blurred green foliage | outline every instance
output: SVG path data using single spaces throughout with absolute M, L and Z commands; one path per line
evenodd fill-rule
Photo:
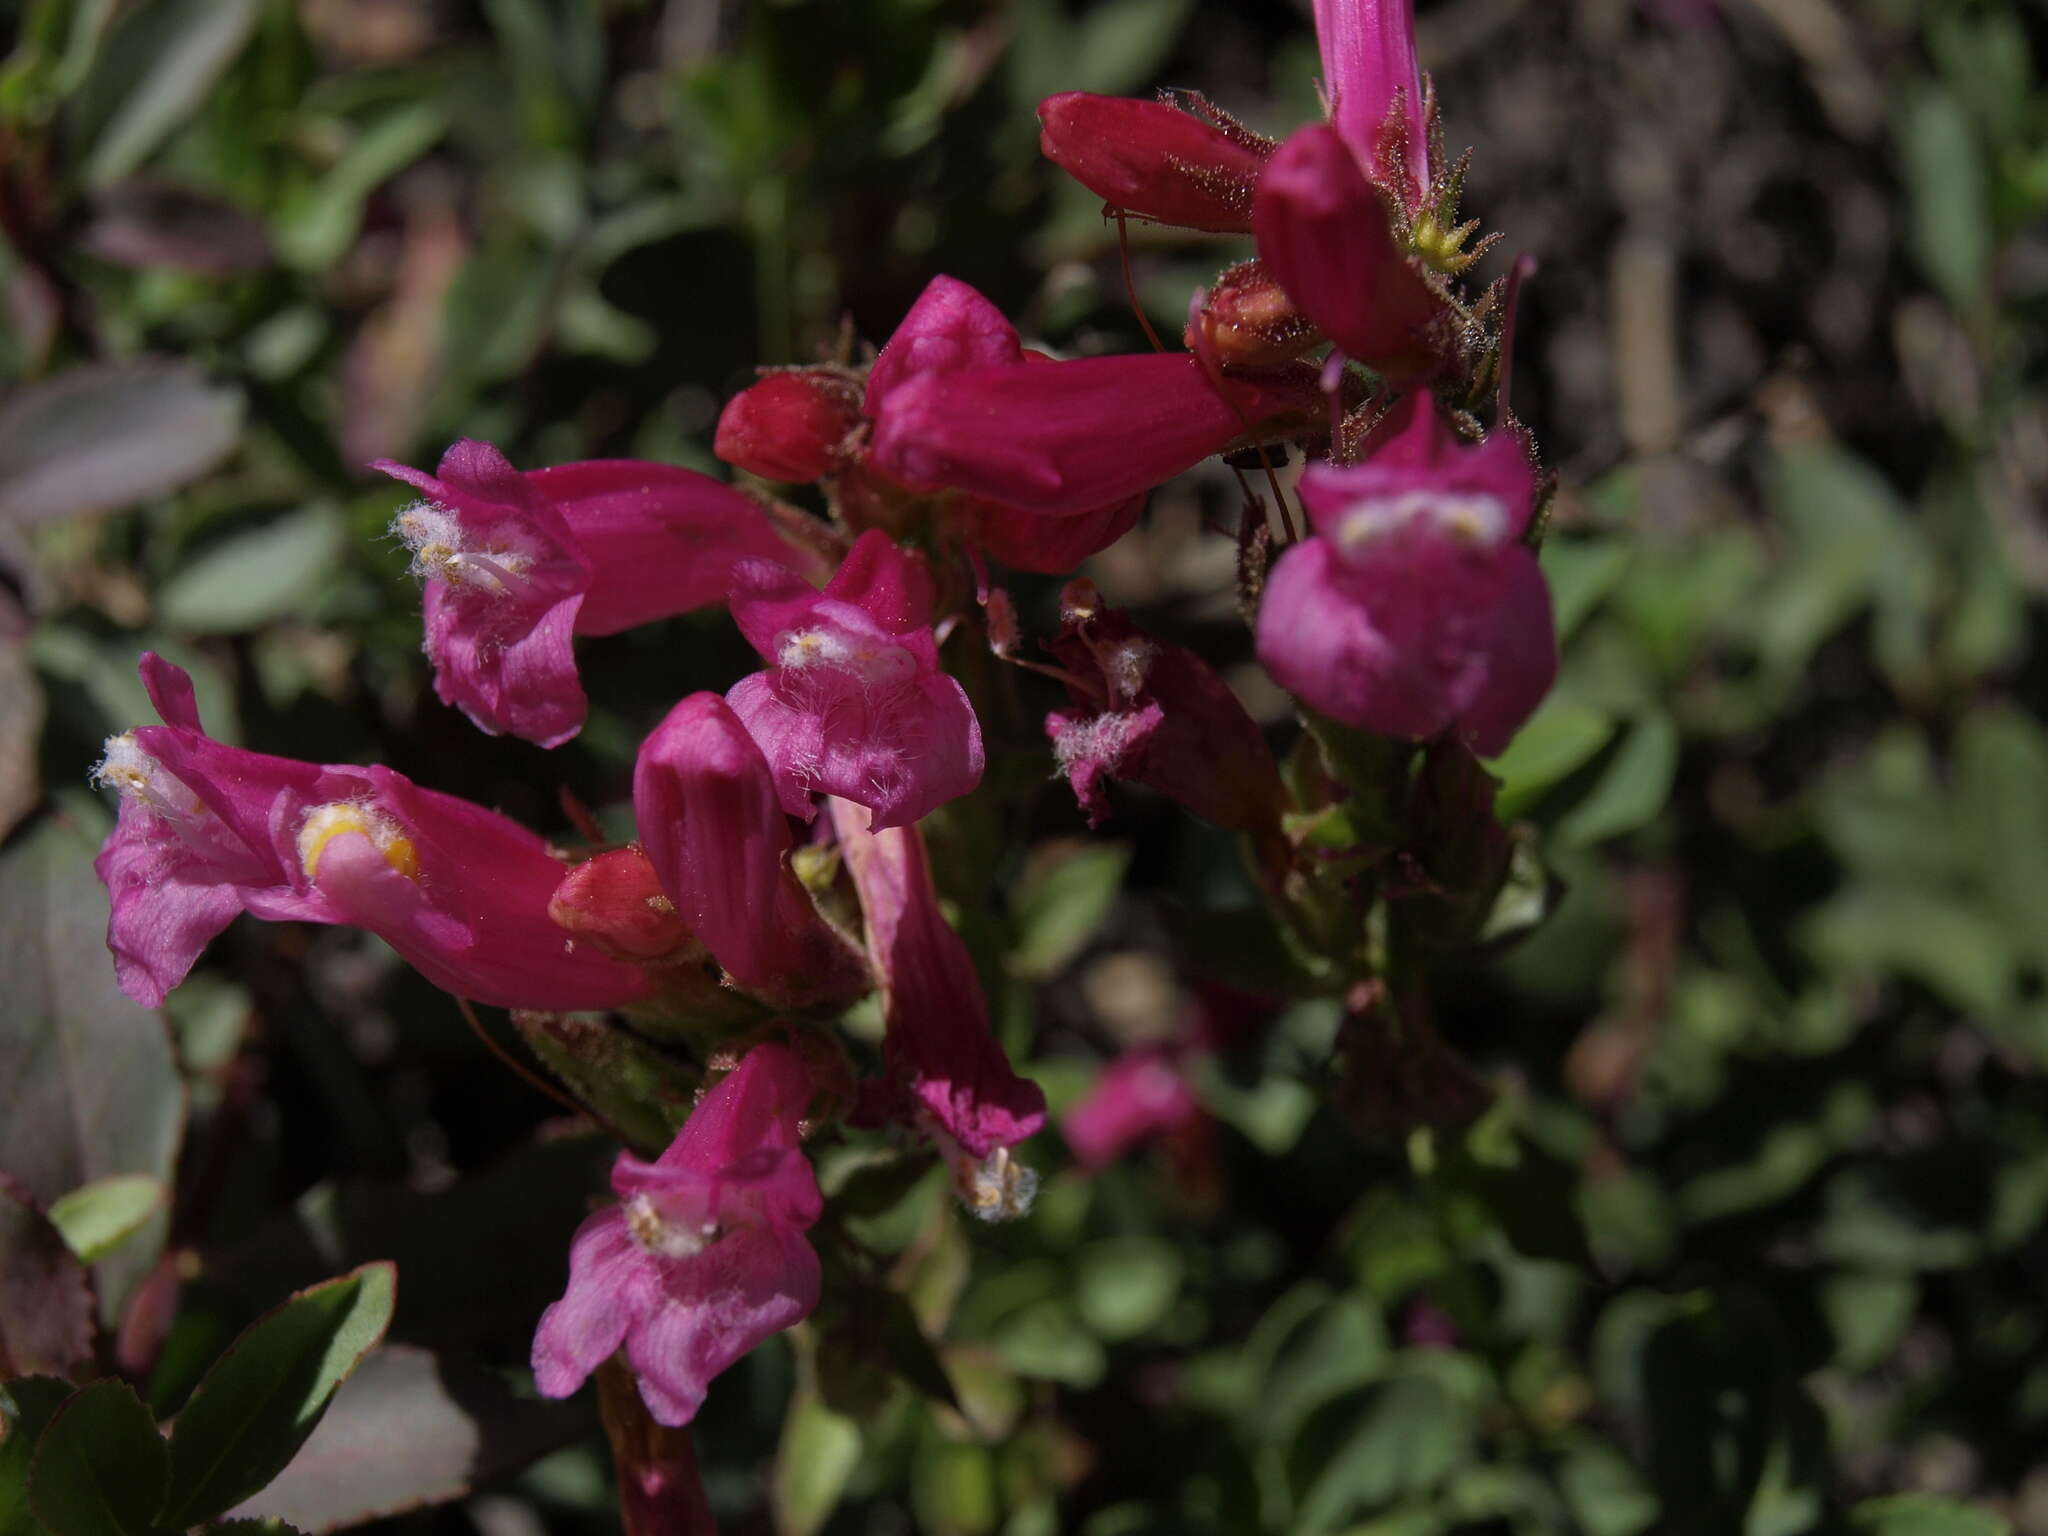
M 734 1530 L 883 1533 L 1849 1533 L 1906 1536 L 2048 1531 L 2048 743 L 2040 719 L 2048 490 L 2048 102 L 2036 79 L 2048 18 L 2033 0 L 1728 0 L 1727 5 L 1422 4 L 1423 43 L 1454 141 L 1477 149 L 1468 205 L 1543 259 L 1523 313 L 1515 397 L 1567 479 L 1546 551 L 1567 657 L 1558 692 L 1500 762 L 1503 813 L 1533 827 L 1523 882 L 1535 935 L 1441 974 L 1446 1030 L 1496 1094 L 1470 1131 L 1363 1141 L 1328 1103 L 1336 1004 L 1292 1000 L 1204 1069 L 1210 1136 L 1085 1176 L 1044 1136 L 1038 1207 L 1016 1227 L 972 1228 L 928 1162 L 857 1141 L 825 1151 L 827 1305 L 719 1383 L 696 1432 L 711 1498 Z M 561 788 L 618 827 L 638 736 L 679 693 L 731 681 L 746 652 L 707 616 L 587 644 L 592 723 L 557 753 L 482 739 L 430 698 L 380 454 L 422 464 L 458 434 L 494 439 L 521 465 L 630 454 L 708 468 L 711 423 L 752 369 L 883 336 L 933 272 L 977 283 L 1044 342 L 1078 350 L 1136 346 L 1111 229 L 1037 158 L 1031 104 L 1053 90 L 1191 85 L 1275 132 L 1314 112 L 1306 19 L 1250 0 L 447 1 L 33 0 L 0 77 L 0 378 L 0 778 L 12 1103 L 0 1163 L 43 1208 L 123 1174 L 176 1179 L 170 1212 L 120 1218 L 92 1249 L 102 1318 L 129 1338 L 187 1281 L 161 1348 L 117 1357 L 144 1391 L 106 1412 L 172 1414 L 239 1328 L 290 1290 L 370 1259 L 399 1261 L 395 1340 L 333 1414 L 492 1454 L 433 1467 L 438 1502 L 487 1485 L 563 1530 L 606 1528 L 609 1468 L 584 1416 L 530 1420 L 513 1382 L 607 1149 L 534 1134 L 547 1106 L 485 1056 L 443 1001 L 356 934 L 239 925 L 167 1010 L 174 1065 L 106 977 L 86 859 L 107 814 L 83 783 L 101 738 L 148 715 L 131 666 L 147 646 L 191 668 L 216 736 L 307 759 L 379 761 L 562 834 Z M 1093 843 L 1046 771 L 1030 697 L 990 729 L 993 793 L 939 818 L 933 846 L 1016 1056 L 1064 1106 L 1113 1050 L 1177 1027 L 1211 984 L 1291 978 L 1253 924 L 1228 843 L 1135 792 Z M 1231 502 L 1222 476 L 1164 490 L 1143 527 L 1092 570 L 1107 592 L 1227 665 L 1249 655 L 1199 528 Z M 1135 284 L 1161 325 L 1237 247 L 1134 229 Z M 116 1062 L 68 1139 L 42 1134 L 73 1107 L 36 1072 L 52 1049 Z M 0 1520 L 28 1530 L 3 1481 L 55 1404 L 18 1382 L 0 1455 Z M 337 1524 L 411 1504 L 363 1471 L 359 1505 L 300 1518 Z M 469 1528 L 448 1508 L 400 1517 L 413 1530 Z

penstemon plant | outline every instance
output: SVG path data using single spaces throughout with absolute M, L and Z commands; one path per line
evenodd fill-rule
M 1549 595 L 1535 556 L 1549 482 L 1507 401 L 1517 273 L 1474 295 L 1460 281 L 1486 246 L 1456 214 L 1465 161 L 1449 159 L 1406 0 L 1317 0 L 1326 118 L 1274 144 L 1199 96 L 1144 102 L 1065 92 L 1041 104 L 1043 152 L 1125 219 L 1255 236 L 1258 253 L 1190 296 L 1183 350 L 1059 359 L 1031 350 L 994 303 L 955 277 L 936 275 L 879 351 L 812 366 L 773 365 L 723 408 L 715 451 L 759 481 L 820 486 L 826 517 L 668 465 L 611 459 L 520 471 L 487 442 L 458 441 L 433 472 L 377 463 L 419 495 L 392 524 L 424 586 L 424 642 L 438 695 L 485 731 L 557 747 L 586 722 L 575 640 L 722 605 L 762 664 L 725 691 L 684 697 L 642 742 L 633 775 L 634 838 L 572 850 L 550 846 L 508 818 L 377 768 L 297 762 L 226 746 L 207 735 L 184 672 L 147 654 L 141 676 L 161 720 L 111 739 L 94 776 L 121 804 L 97 867 L 113 902 L 107 940 L 128 996 L 156 1007 L 234 915 L 363 928 L 457 998 L 508 1009 L 573 1100 L 622 1139 L 607 1203 L 575 1233 L 562 1298 L 537 1320 L 531 1363 L 540 1393 L 564 1398 L 605 1372 L 637 1389 L 602 1393 L 629 1514 L 645 1528 L 697 1528 L 703 1492 L 647 1446 L 696 1419 L 719 1372 L 832 1299 L 858 1245 L 827 1213 L 810 1157 L 853 1137 L 931 1149 L 968 1212 L 1001 1223 L 1030 1209 L 1047 1097 L 1005 1056 L 967 943 L 949 920 L 920 823 L 984 782 L 986 712 L 1014 708 L 1004 664 L 1051 675 L 1068 699 L 1044 718 L 1043 769 L 1067 779 L 1091 827 L 1114 817 L 1110 781 L 1143 783 L 1231 834 L 1294 962 L 1343 1006 L 1333 1090 L 1364 1128 L 1396 1132 L 1471 1119 L 1484 1091 L 1430 1025 L 1429 969 L 1487 934 L 1516 852 L 1477 756 L 1500 754 L 1547 693 L 1558 669 Z M 1152 488 L 1215 454 L 1245 468 L 1236 598 L 1270 676 L 1298 700 L 1304 725 L 1283 762 L 1226 682 L 1195 652 L 1146 632 L 1078 577 L 1061 593 L 1058 632 L 1028 638 L 1000 571 L 1066 575 L 1133 527 Z M 1067 1118 L 1067 1140 L 1085 1165 L 1102 1166 L 1141 1138 L 1185 1136 L 1202 1116 L 1187 1077 L 1209 1045 L 1194 1037 L 1114 1062 Z M 662 1071 L 624 1070 L 571 1021 L 606 1014 L 656 1049 Z M 879 1050 L 841 1026 L 859 1008 L 879 1010 Z
M 1258 252 L 1191 296 L 1183 350 L 1057 359 L 1032 350 L 989 298 L 940 273 L 877 352 L 804 368 L 776 364 L 724 406 L 716 453 L 759 480 L 818 485 L 827 517 L 657 462 L 595 461 L 520 471 L 486 442 L 456 442 L 433 473 L 380 461 L 419 496 L 392 524 L 424 586 L 424 640 L 437 694 L 483 730 L 559 746 L 587 721 L 574 639 L 720 605 L 760 657 L 760 671 L 680 701 L 643 741 L 633 776 L 634 838 L 572 851 L 388 770 L 264 757 L 209 738 L 185 674 L 155 654 L 140 669 L 161 721 L 110 739 L 95 776 L 122 804 L 98 863 L 121 988 L 157 1007 L 233 915 L 367 929 L 456 997 L 509 1010 L 573 1099 L 622 1139 L 607 1203 L 574 1234 L 563 1297 L 537 1321 L 531 1366 L 544 1397 L 573 1396 L 596 1371 L 629 1374 L 638 1394 L 603 1393 L 625 1498 L 651 1528 L 700 1525 L 703 1493 L 644 1447 L 696 1418 L 720 1371 L 828 1302 L 853 1240 L 827 1222 L 810 1155 L 852 1136 L 933 1149 L 974 1217 L 1007 1222 L 1030 1209 L 1048 1098 L 1005 1057 L 964 937 L 949 923 L 920 822 L 982 785 L 984 716 L 1009 664 L 1058 678 L 1068 703 L 1044 719 L 1044 768 L 1067 778 L 1091 826 L 1112 818 L 1111 780 L 1143 783 L 1233 835 L 1295 961 L 1344 1004 L 1333 1092 L 1374 1131 L 1466 1121 L 1484 1094 L 1430 1025 L 1430 968 L 1487 933 L 1514 854 L 1485 770 L 1551 688 L 1557 655 L 1537 549 L 1546 485 L 1530 436 L 1507 407 L 1514 283 L 1466 294 L 1459 281 L 1485 247 L 1455 212 L 1465 162 L 1446 157 L 1436 97 L 1417 69 L 1408 0 L 1318 0 L 1326 118 L 1274 144 L 1196 95 L 1146 102 L 1067 91 L 1040 105 L 1043 153 L 1106 202 L 1106 216 L 1254 236 Z M 1152 488 L 1214 454 L 1251 468 L 1237 538 L 1237 600 L 1269 674 L 1299 701 L 1305 725 L 1283 763 L 1217 671 L 1071 581 L 1054 632 L 1032 646 L 998 571 L 1067 574 L 1133 527 Z M 1083 1164 L 1198 1123 L 1191 1039 L 1110 1064 L 1066 1123 Z M 697 1054 L 694 1084 L 618 1070 L 562 1024 L 595 1013 Z M 880 1006 L 879 1052 L 841 1028 L 863 1006 Z M 1289 489 L 1277 475 L 1294 452 L 1308 462 Z

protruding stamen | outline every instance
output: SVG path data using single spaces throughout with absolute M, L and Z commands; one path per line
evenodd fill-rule
M 203 811 L 203 804 L 189 788 L 140 747 L 131 732 L 107 738 L 102 759 L 90 773 L 95 786 L 115 788 L 124 799 L 166 818 L 187 819 Z
M 502 595 L 523 590 L 530 583 L 527 573 L 535 560 L 532 552 L 500 544 L 470 547 L 470 535 L 454 512 L 436 503 L 424 500 L 400 511 L 392 525 L 392 532 L 405 543 L 412 554 L 412 573 L 420 580 L 438 580 L 453 585 Z
M 994 1222 L 1019 1219 L 1029 1213 L 1040 1181 L 1037 1171 L 1013 1159 L 1008 1147 L 999 1147 L 981 1160 L 970 1160 L 963 1153 L 952 1163 L 956 1192 L 969 1211 L 982 1220 Z

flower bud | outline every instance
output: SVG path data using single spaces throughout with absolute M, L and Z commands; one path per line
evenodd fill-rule
M 616 958 L 640 962 L 677 959 L 701 948 L 662 888 L 657 871 L 638 844 L 603 852 L 569 869 L 548 904 L 549 917 L 577 938 Z
M 1190 349 L 1212 356 L 1219 364 L 1257 367 L 1277 365 L 1294 359 L 1323 340 L 1313 325 L 1301 314 L 1280 284 L 1255 260 L 1232 267 L 1223 274 L 1190 325 L 1185 338 Z
M 1222 233 L 1250 231 L 1253 187 L 1274 145 L 1216 113 L 1218 121 L 1206 121 L 1166 101 L 1148 101 L 1070 92 L 1048 97 L 1039 107 L 1042 153 L 1115 210 L 1170 225 Z
M 809 483 L 833 472 L 841 443 L 860 421 L 857 402 L 848 386 L 831 374 L 816 370 L 771 373 L 729 401 L 720 416 L 713 449 L 720 459 L 766 479 L 790 483 Z

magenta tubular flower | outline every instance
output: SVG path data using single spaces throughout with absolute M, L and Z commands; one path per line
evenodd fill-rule
M 785 567 L 752 561 L 736 568 L 730 608 L 743 633 L 771 667 L 736 684 L 726 699 L 765 754 L 786 812 L 809 819 L 816 813 L 810 795 L 821 790 L 870 807 L 877 829 L 907 824 L 978 785 L 984 764 L 981 730 L 963 689 L 938 667 L 929 578 L 921 562 L 874 529 L 862 535 L 822 593 Z
M 868 376 L 863 403 L 864 415 L 874 418 L 887 398 L 904 384 L 916 378 L 951 375 L 973 367 L 1019 364 L 1025 356 L 1016 331 L 999 309 L 973 287 L 947 275 L 933 277 L 884 346 Z
M 1402 248 L 1382 197 L 1336 129 L 1319 125 L 1298 130 L 1276 153 L 1261 180 L 1255 200 L 1255 221 L 1261 264 L 1277 279 L 1300 312 L 1343 352 L 1405 384 L 1430 378 L 1441 366 L 1442 345 L 1430 334 L 1447 309 Z
M 1044 728 L 1092 828 L 1110 815 L 1104 780 L 1118 778 L 1151 785 L 1215 825 L 1277 840 L 1288 798 L 1275 762 L 1259 728 L 1221 678 L 1193 651 L 1142 633 L 1123 612 L 1104 607 L 1090 583 L 1076 581 L 1062 596 L 1062 633 L 1050 646 L 1066 670 L 1083 685 L 1068 688 L 1074 707 L 1047 715 Z
M 966 1155 L 954 1165 L 963 1197 L 980 1213 L 991 1216 L 1017 1214 L 1028 1203 L 1032 1180 L 1007 1157 L 1007 1149 L 1036 1133 L 1044 1122 L 1045 1097 L 1037 1085 L 1015 1074 L 991 1028 L 986 1003 L 966 945 L 941 914 L 922 838 L 914 826 L 869 831 L 849 801 L 830 802 L 845 862 L 861 899 L 870 957 L 881 989 L 886 1025 L 883 1053 L 891 1075 L 908 1089 L 938 1132 Z
M 1115 210 L 1164 224 L 1221 233 L 1242 233 L 1251 230 L 1251 193 L 1273 143 L 1256 135 L 1193 115 L 1167 100 L 1149 101 L 1067 91 L 1044 99 L 1038 109 L 1041 153 Z
M 1203 1110 L 1170 1048 L 1149 1047 L 1126 1052 L 1104 1070 L 1086 1094 L 1067 1111 L 1060 1123 L 1060 1131 L 1082 1166 L 1094 1170 L 1108 1166 L 1139 1142 L 1179 1131 L 1199 1118 Z
M 1430 180 L 1422 83 L 1417 62 L 1413 0 L 1314 0 L 1315 22 L 1333 126 L 1363 163 L 1372 165 L 1386 162 L 1388 119 L 1398 92 L 1403 104 L 1399 130 L 1412 185 L 1401 192 L 1413 206 Z
M 868 989 L 864 960 L 817 911 L 789 863 L 791 833 L 767 760 L 739 717 L 718 695 L 705 692 L 681 700 L 642 745 L 634 771 L 634 805 L 643 847 L 684 924 L 740 985 L 782 1007 L 802 1007 L 826 999 L 850 1000 Z
M 1063 574 L 1128 531 L 1143 511 L 1142 490 L 1054 519 L 1042 512 L 929 487 L 910 487 L 874 459 L 870 427 L 887 399 L 909 382 L 953 375 L 967 369 L 1019 365 L 1032 360 L 1002 312 L 969 285 L 944 275 L 933 278 L 883 348 L 858 394 L 844 370 L 824 368 L 773 373 L 730 400 L 720 418 L 715 447 L 721 459 L 768 478 L 799 482 L 834 478 L 840 510 L 857 526 L 874 525 L 899 530 L 906 515 L 943 518 L 969 543 L 1005 565 L 1036 572 Z
M 1451 729 L 1480 756 L 1501 752 L 1556 678 L 1557 656 L 1548 589 L 1524 534 L 1533 510 L 1535 483 L 1523 444 L 1511 429 L 1498 429 L 1479 446 L 1460 443 L 1424 394 L 1410 394 L 1375 435 L 1382 447 L 1364 463 L 1349 468 L 1313 465 L 1300 481 L 1300 496 L 1318 534 L 1284 552 L 1267 579 L 1256 630 L 1257 653 L 1276 679 L 1306 703 L 1338 721 L 1389 736 L 1420 739 Z
M 667 1150 L 652 1164 L 621 1153 L 611 1179 L 620 1202 L 584 1220 L 571 1242 L 568 1290 L 542 1315 L 533 1344 L 532 1365 L 541 1395 L 560 1399 L 573 1393 L 622 1343 L 649 1412 L 661 1424 L 678 1427 L 693 1420 L 711 1379 L 765 1339 L 811 1314 L 822 1285 L 819 1260 L 803 1233 L 817 1221 L 823 1205 L 814 1174 L 800 1147 L 801 1123 L 811 1097 L 810 1079 L 797 1055 L 783 1045 L 759 1044 L 704 1097 Z
M 95 779 L 121 791 L 120 816 L 95 865 L 111 896 L 108 942 L 124 992 L 153 1007 L 188 971 L 205 945 L 240 911 L 265 919 L 352 925 L 378 934 L 436 986 L 482 1003 L 539 1009 L 600 1009 L 638 1001 L 653 989 L 642 968 L 572 944 L 547 911 L 564 869 L 540 838 L 495 812 L 418 787 L 385 767 L 310 764 L 227 747 L 203 734 L 187 674 L 150 653 L 139 670 L 163 723 L 110 739 Z
M 573 656 L 572 634 L 608 634 L 722 600 L 733 565 L 741 559 L 793 557 L 756 505 L 738 491 L 689 470 L 638 461 L 591 461 L 521 474 L 489 444 L 464 439 L 449 448 L 435 476 L 384 460 L 374 466 L 420 490 L 427 499 L 399 513 L 393 528 L 413 552 L 415 572 L 423 578 L 426 649 L 434 665 L 437 694 L 487 732 L 515 734 L 545 746 L 556 746 L 578 732 L 588 709 Z
M 881 403 L 871 451 L 875 463 L 902 483 L 925 490 L 947 488 L 1035 513 L 1062 515 L 1085 514 L 1145 492 L 1227 446 L 1234 439 L 1321 408 L 1310 376 L 1226 379 L 1227 397 L 1189 354 L 1144 354 L 978 367 L 905 381 Z

